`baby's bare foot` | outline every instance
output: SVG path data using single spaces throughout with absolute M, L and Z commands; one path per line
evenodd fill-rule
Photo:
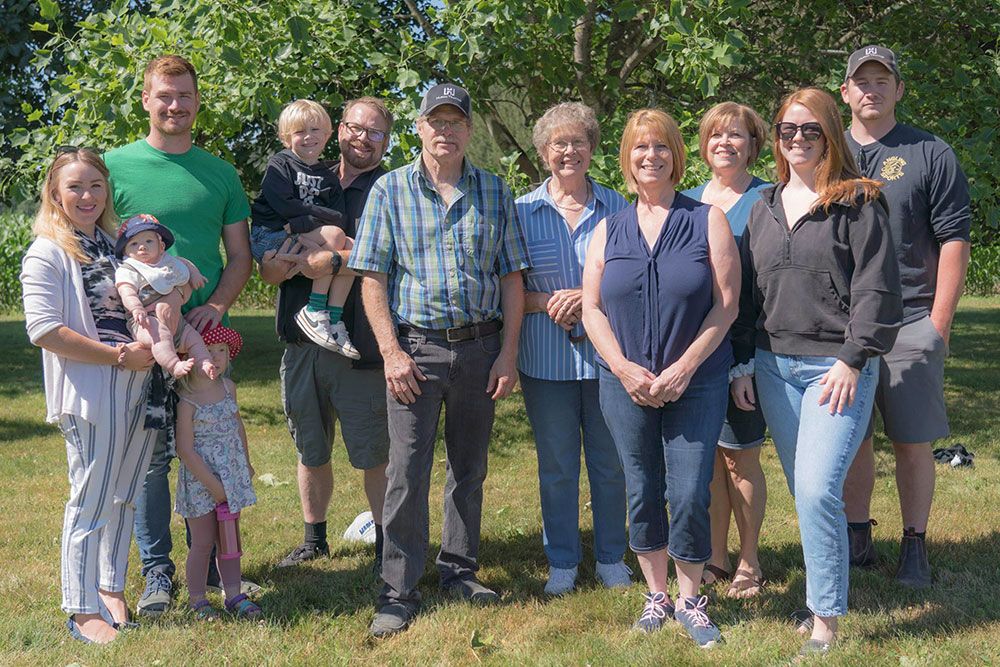
M 174 378 L 180 378 L 186 376 L 191 371 L 194 366 L 194 359 L 187 359 L 176 363 L 170 371 Z
M 217 379 L 218 375 L 218 370 L 216 366 L 210 361 L 204 361 L 201 366 L 201 368 L 204 373 L 209 379 L 213 380 Z

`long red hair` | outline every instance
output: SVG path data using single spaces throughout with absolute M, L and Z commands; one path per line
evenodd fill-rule
M 815 179 L 818 198 L 813 210 L 820 208 L 827 210 L 833 203 L 852 204 L 860 200 L 866 202 L 876 199 L 879 195 L 881 182 L 862 177 L 845 139 L 844 129 L 836 102 L 830 94 L 816 87 L 807 87 L 794 91 L 785 97 L 774 117 L 772 129 L 778 180 L 786 184 L 790 177 L 790 167 L 780 148 L 780 139 L 776 126 L 790 107 L 795 104 L 803 105 L 815 116 L 823 131 L 826 147 L 820 162 L 816 168 Z

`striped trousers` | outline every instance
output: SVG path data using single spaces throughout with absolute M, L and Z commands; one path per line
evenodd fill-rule
M 105 393 L 101 401 L 101 413 L 96 422 L 87 421 L 75 415 L 65 414 L 60 418 L 60 426 L 66 442 L 70 492 L 65 508 L 61 547 L 62 609 L 68 613 L 99 613 L 102 609 L 97 590 L 116 592 L 124 591 L 134 512 L 134 500 L 149 464 L 156 432 L 144 430 L 146 373 L 112 368 L 109 386 L 92 388 Z

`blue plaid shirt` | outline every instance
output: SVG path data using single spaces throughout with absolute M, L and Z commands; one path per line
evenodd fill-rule
M 357 234 L 348 265 L 352 270 L 387 273 L 388 303 L 396 322 L 429 329 L 457 327 L 501 317 L 500 277 L 529 267 L 528 253 L 512 195 L 503 180 L 464 161 L 462 174 L 456 186 L 456 198 L 450 205 L 446 204 L 423 173 L 422 162 L 419 156 L 415 162 L 384 175 L 372 187 L 357 229 Z
M 524 225 L 530 256 L 531 269 L 525 274 L 526 290 L 530 292 L 550 292 L 580 287 L 587 248 L 599 221 L 627 206 L 627 201 L 620 194 L 590 180 L 594 196 L 587 204 L 575 229 L 571 232 L 547 191 L 548 178 L 540 187 L 516 201 L 517 211 Z M 594 361 L 595 350 L 588 338 L 576 343 L 571 342 L 569 334 L 551 320 L 547 313 L 525 313 L 520 337 L 518 361 L 519 370 L 533 378 L 555 381 L 597 379 L 597 371 Z M 581 337 L 585 332 L 579 322 L 570 333 Z

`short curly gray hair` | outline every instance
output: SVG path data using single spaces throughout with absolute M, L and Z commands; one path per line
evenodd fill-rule
M 564 102 L 556 105 L 548 109 L 536 123 L 533 130 L 532 139 L 535 148 L 540 158 L 545 162 L 545 154 L 544 150 L 553 132 L 558 128 L 579 126 L 584 132 L 591 145 L 591 151 L 595 150 L 600 142 L 600 130 L 595 113 L 589 106 L 578 102 Z

